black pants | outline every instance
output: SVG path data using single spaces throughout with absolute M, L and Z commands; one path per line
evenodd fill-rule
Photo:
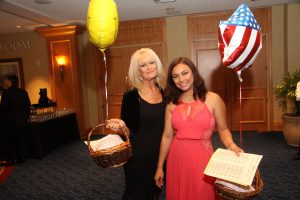
M 24 161 L 27 159 L 28 155 L 28 151 L 29 147 L 28 142 L 28 128 L 26 127 L 20 127 L 16 128 L 13 128 L 13 129 L 2 132 L 1 143 L 1 149 L 3 149 L 3 153 L 6 155 L 1 155 L 2 158 L 3 156 L 5 160 L 12 161 Z
M 152 178 L 152 179 L 145 175 L 142 179 L 141 177 L 138 178 L 139 175 L 136 174 L 136 171 L 127 169 L 129 168 L 128 164 L 130 163 L 126 163 L 124 166 L 125 184 L 125 190 L 122 197 L 122 200 L 159 200 L 159 197 L 162 191 L 162 190 L 155 185 L 154 178 Z M 143 178 L 145 178 L 147 180 L 153 180 L 153 183 L 143 180 Z M 141 184 L 144 187 L 140 187 Z M 144 184 L 147 183 L 147 185 Z

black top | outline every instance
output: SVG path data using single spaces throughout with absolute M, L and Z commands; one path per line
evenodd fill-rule
M 159 154 L 159 149 L 164 126 L 165 105 L 165 99 L 161 102 L 152 104 L 144 100 L 139 96 L 138 91 L 135 89 L 126 92 L 123 97 L 123 102 L 121 112 L 121 117 L 125 122 L 130 131 L 130 139 L 132 146 L 133 155 L 127 164 L 125 164 L 125 184 L 126 186 L 124 195 L 130 199 L 135 200 L 152 199 L 153 194 L 158 194 L 162 191 L 155 184 L 154 178 Z
M 137 132 L 139 121 L 139 104 L 141 99 L 136 88 L 128 90 L 123 94 L 123 96 L 121 111 L 121 118 L 126 124 L 126 125 L 130 130 L 130 132 L 137 133 L 138 131 Z M 162 92 L 164 107 L 165 105 L 166 99 L 165 94 L 163 90 L 161 90 L 161 94 Z
M 30 100 L 28 96 L 28 93 L 23 89 L 19 88 L 15 86 L 11 86 L 2 94 L 0 106 L 1 120 L 2 124 L 1 125 L 2 130 L 5 131 L 25 126 L 28 124 L 28 121 L 30 113 Z
M 126 124 L 126 125 L 130 130 L 131 131 L 135 132 L 137 131 L 137 127 L 139 120 L 139 103 L 140 99 L 139 97 L 138 90 L 137 89 L 133 89 L 125 92 L 123 96 L 121 111 L 121 118 Z

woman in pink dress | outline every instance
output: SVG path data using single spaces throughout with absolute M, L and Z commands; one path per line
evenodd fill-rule
M 242 151 L 234 142 L 231 133 L 227 127 L 226 120 L 226 109 L 223 101 L 217 94 L 206 90 L 204 81 L 199 74 L 195 65 L 189 58 L 181 57 L 174 60 L 170 65 L 168 71 L 167 85 L 169 101 L 165 113 L 165 126 L 161 143 L 159 159 L 156 173 L 154 178 L 158 187 L 164 186 L 164 172 L 163 168 L 165 160 L 167 159 L 166 186 L 166 196 L 167 200 L 181 200 L 185 199 L 192 200 L 208 200 L 215 199 L 214 178 L 204 175 L 204 170 L 214 150 L 211 143 L 211 137 L 216 123 L 220 138 L 224 145 L 238 155 Z

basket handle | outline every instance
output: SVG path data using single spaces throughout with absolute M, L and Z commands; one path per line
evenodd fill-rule
M 87 144 L 90 151 L 93 151 L 90 145 L 90 141 L 92 134 L 96 128 L 97 129 L 99 127 L 106 125 L 106 123 L 102 123 L 97 125 L 89 132 L 88 136 L 88 140 L 87 143 L 89 144 Z M 129 139 L 128 135 L 125 130 L 124 128 L 119 128 L 123 131 L 124 135 L 125 133 L 126 141 L 129 141 Z

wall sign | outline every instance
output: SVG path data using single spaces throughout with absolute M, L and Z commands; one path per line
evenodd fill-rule
M 14 51 L 30 49 L 31 48 L 30 43 L 30 41 L 28 40 L 20 40 L 16 41 L 0 41 L 0 52 L 5 52 Z

